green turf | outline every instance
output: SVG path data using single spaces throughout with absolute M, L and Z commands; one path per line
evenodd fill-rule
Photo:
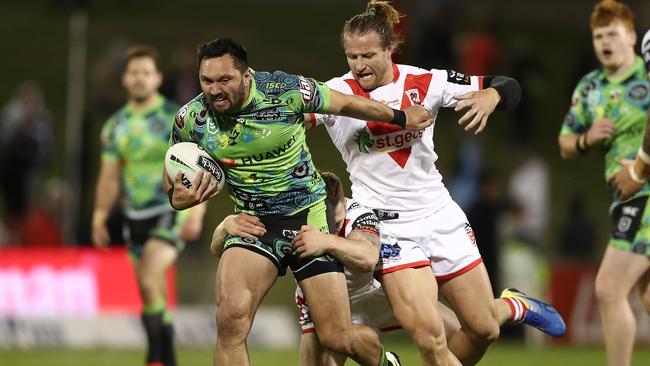
M 142 365 L 143 352 L 138 350 L 89 350 L 81 351 L 59 350 L 54 349 L 46 350 L 9 351 L 0 351 L 0 365 L 15 366 L 36 366 L 40 365 L 55 366 L 113 366 Z M 539 349 L 527 349 L 520 345 L 508 345 L 500 344 L 492 347 L 480 364 L 486 366 L 497 366 L 520 365 L 532 366 L 563 365 L 569 366 L 582 365 L 594 366 L 605 365 L 605 354 L 602 348 L 551 347 Z M 251 364 L 261 366 L 298 365 L 297 349 L 279 350 L 251 349 Z M 180 349 L 179 354 L 179 364 L 183 366 L 204 365 L 211 365 L 211 349 Z M 398 352 L 402 360 L 404 366 L 420 365 L 419 356 L 410 345 L 401 343 L 386 344 L 386 348 Z M 650 348 L 640 348 L 635 351 L 633 365 L 650 365 Z M 348 365 L 356 364 L 349 361 Z

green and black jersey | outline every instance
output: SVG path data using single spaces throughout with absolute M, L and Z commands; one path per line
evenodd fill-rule
M 123 205 L 126 215 L 133 219 L 147 218 L 171 210 L 167 195 L 163 190 L 162 175 L 165 152 L 168 147 L 168 139 L 172 129 L 175 114 L 178 109 L 177 105 L 160 96 L 153 107 L 143 111 L 134 111 L 131 105 L 127 104 L 112 115 L 104 125 L 101 135 L 103 161 L 119 162 L 120 166 L 123 196 Z
M 574 91 L 571 108 L 565 119 L 561 129 L 560 135 L 585 133 L 597 119 L 607 117 L 614 121 L 615 131 L 613 136 L 603 142 L 602 147 L 605 153 L 605 178 L 609 177 L 622 166 L 618 159 L 634 159 L 642 143 L 647 117 L 647 113 L 650 103 L 650 84 L 648 80 L 648 75 L 641 58 L 637 58 L 633 67 L 625 74 L 617 78 L 609 78 L 602 67 L 593 71 L 582 78 Z M 650 185 L 646 184 L 635 196 L 643 196 L 650 194 Z M 610 192 L 613 202 L 617 200 L 616 192 L 610 188 Z
M 249 97 L 239 111 L 226 115 L 214 113 L 202 93 L 181 108 L 177 116 L 170 143 L 188 141 L 197 143 L 213 157 L 222 163 L 230 190 L 230 196 L 239 212 L 246 212 L 257 216 L 276 215 L 289 215 L 323 200 L 326 195 L 324 183 L 314 165 L 306 143 L 303 113 L 311 112 L 322 113 L 329 107 L 330 91 L 327 86 L 312 79 L 279 71 L 271 72 L 256 71 L 252 74 Z

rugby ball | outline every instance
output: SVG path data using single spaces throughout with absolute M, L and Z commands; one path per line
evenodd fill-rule
M 215 159 L 212 158 L 208 153 L 195 143 L 191 142 L 180 142 L 169 147 L 165 156 L 165 165 L 166 171 L 170 179 L 174 182 L 176 176 L 179 171 L 183 174 L 182 178 L 182 182 L 187 188 L 191 188 L 195 178 L 199 171 L 203 170 L 211 175 L 218 183 L 219 191 L 223 188 L 225 181 L 225 176 L 224 172 Z

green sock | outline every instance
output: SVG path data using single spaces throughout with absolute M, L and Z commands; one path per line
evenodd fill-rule
M 379 366 L 390 366 L 386 357 L 384 347 L 383 349 L 383 345 L 381 351 L 381 356 L 379 364 Z
M 143 309 L 143 313 L 146 315 L 161 314 L 166 312 L 166 304 L 164 299 L 160 299 L 150 304 L 146 304 Z

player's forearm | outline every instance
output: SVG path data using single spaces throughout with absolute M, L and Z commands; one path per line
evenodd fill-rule
M 329 235 L 332 239 L 326 252 L 336 258 L 345 268 L 354 273 L 365 273 L 372 272 L 377 263 L 379 255 L 378 249 L 366 239 L 355 239 L 343 238 L 332 235 Z
M 198 205 L 194 206 L 189 209 L 188 219 L 202 221 L 206 211 L 207 211 L 207 201 L 204 202 Z
M 485 88 L 492 88 L 496 90 L 500 97 L 500 101 L 496 108 L 503 110 L 510 110 L 516 107 L 521 99 L 522 92 L 520 85 L 517 80 L 509 77 L 498 75 L 486 75 L 484 78 L 484 84 Z
M 107 177 L 101 177 L 101 175 L 96 187 L 95 204 L 93 212 L 93 219 L 92 217 L 93 224 L 102 224 L 107 220 L 111 210 L 118 200 L 120 193 L 120 184 L 118 179 Z
M 378 102 L 365 98 L 357 96 L 349 96 L 346 101 L 341 107 L 338 112 L 332 114 L 337 114 L 358 119 L 370 121 L 391 122 L 394 116 L 394 112 L 392 108 Z
M 580 148 L 584 148 L 584 140 L 579 142 L 578 139 L 584 139 L 583 135 L 574 134 L 569 135 L 564 135 L 559 137 L 560 156 L 564 159 L 574 159 L 583 155 L 586 150 L 586 148 L 583 152 L 579 151 L 578 143 L 580 143 Z
M 112 208 L 119 199 L 120 191 L 120 164 L 116 161 L 102 160 L 100 170 L 99 176 L 96 187 L 95 198 L 95 204 L 93 212 L 92 225 L 103 225 L 107 220 Z
M 210 247 L 211 253 L 215 256 L 220 257 L 223 251 L 224 240 L 227 234 L 228 234 L 225 228 L 225 218 L 217 227 L 214 232 L 213 235 Z

